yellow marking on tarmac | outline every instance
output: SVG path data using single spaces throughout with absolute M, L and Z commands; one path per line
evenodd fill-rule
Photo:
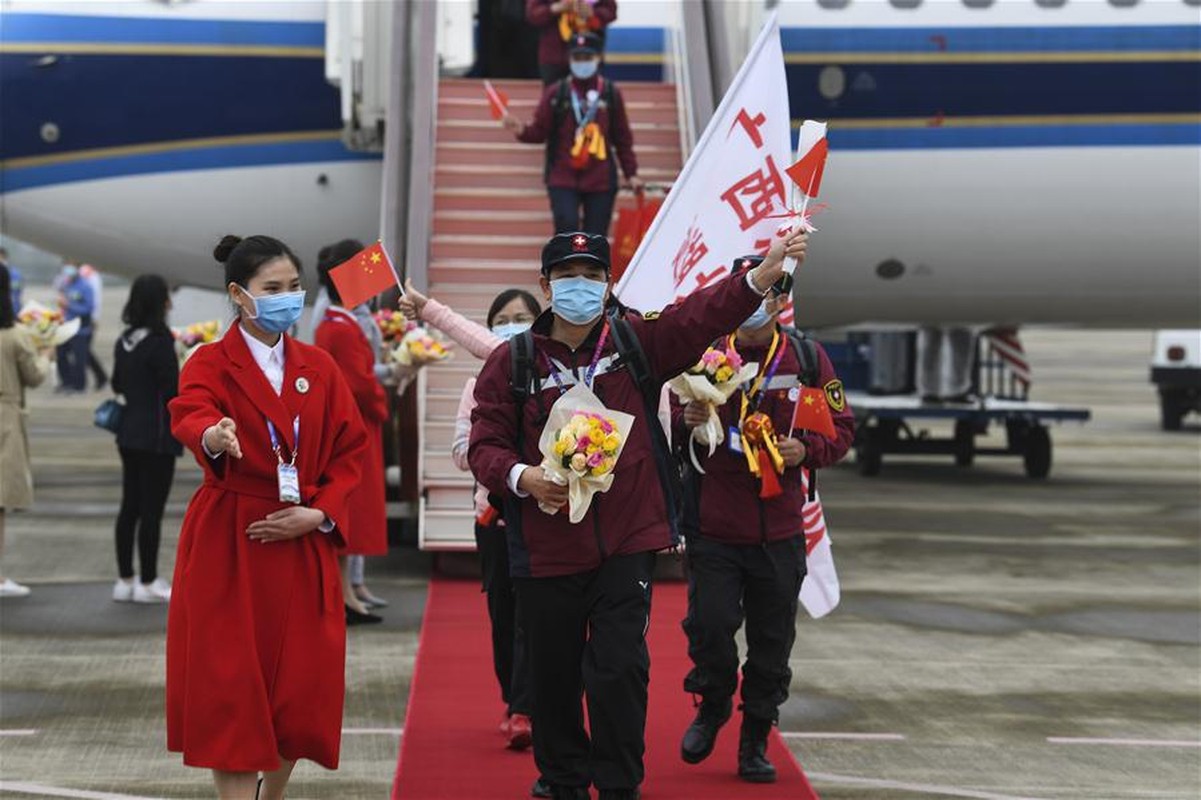
M 1156 62 L 1201 62 L 1201 50 L 1181 51 L 1089 51 L 1067 52 L 997 52 L 993 53 L 938 51 L 917 53 L 913 52 L 839 52 L 789 53 L 784 56 L 786 64 L 1014 64 L 1037 63 L 1123 63 Z
M 104 148 L 87 149 L 52 155 L 17 158 L 0 162 L 0 169 L 13 169 L 35 167 L 82 161 L 171 152 L 217 147 L 341 140 L 341 131 L 309 131 L 303 132 L 212 137 Z
M 324 58 L 324 47 L 312 47 L 255 45 L 134 43 L 108 42 L 22 42 L 0 44 L 0 54 L 27 54 L 48 55 L 63 54 L 86 55 L 153 55 L 233 57 L 320 58 Z
M 921 117 L 875 118 L 870 119 L 834 118 L 826 120 L 832 129 L 920 128 L 955 127 L 982 127 L 1048 125 L 1148 124 L 1201 124 L 1201 113 L 1178 113 L 1174 114 L 1106 114 L 1084 115 L 1020 115 Z M 792 128 L 800 128 L 800 120 L 793 120 Z

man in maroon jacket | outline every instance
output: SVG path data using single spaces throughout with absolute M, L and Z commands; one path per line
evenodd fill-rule
M 501 123 L 523 143 L 546 143 L 545 179 L 556 233 L 579 231 L 607 235 L 618 188 L 617 164 L 619 160 L 628 183 L 635 192 L 642 190 L 629 122 L 620 89 L 598 73 L 601 51 L 600 39 L 592 34 L 579 34 L 572 39 L 571 62 L 572 76 L 547 86 L 536 109 L 533 121 L 527 126 L 506 113 Z
M 595 33 L 603 44 L 606 26 L 616 21 L 617 13 L 616 0 L 526 0 L 526 21 L 539 31 L 538 63 L 543 85 L 553 84 L 569 74 L 570 41 L 578 33 Z
M 649 618 L 654 553 L 672 545 L 668 513 L 656 470 L 651 431 L 658 418 L 647 418 L 642 392 L 612 340 L 613 321 L 603 312 L 610 299 L 609 245 L 603 235 L 556 234 L 543 250 L 541 286 L 551 307 L 533 325 L 532 396 L 520 404 L 511 385 L 513 340 L 492 351 L 477 380 L 468 460 L 476 478 L 494 494 L 508 497 L 506 521 L 510 560 L 532 668 L 534 752 L 538 768 L 557 798 L 588 798 L 588 785 L 597 785 L 601 800 L 635 800 L 642 779 L 649 659 L 644 635 Z M 803 258 L 808 236 L 799 232 L 775 243 L 768 257 L 754 270 L 744 270 L 657 313 L 625 317 L 658 384 L 695 363 L 713 337 L 736 326 L 761 303 L 762 296 L 781 275 L 784 256 Z M 608 408 L 636 416 L 607 493 L 596 495 L 581 522 L 572 525 L 566 512 L 567 488 L 545 477 L 537 447 L 548 410 L 566 389 L 579 382 L 587 384 Z M 586 694 L 592 738 L 585 732 L 580 696 Z M 558 514 L 545 514 L 538 504 L 559 508 Z
M 739 661 L 735 635 L 745 616 L 747 648 L 741 690 L 743 716 L 738 753 L 738 775 L 749 782 L 773 782 L 777 773 L 766 757 L 766 739 L 778 716 L 778 707 L 788 698 L 791 675 L 788 658 L 794 641 L 799 590 L 806 571 L 802 510 L 807 498 L 802 488 L 803 471 L 828 467 L 843 458 L 854 437 L 854 419 L 835 371 L 821 345 L 792 338 L 775 320 L 789 299 L 781 295 L 768 299 L 731 335 L 714 344 L 724 350 L 733 346 L 746 363 L 759 363 L 758 376 L 717 410 L 725 440 L 710 458 L 707 448 L 695 447 L 706 473 L 693 475 L 685 513 L 689 575 L 689 607 L 684 623 L 694 667 L 685 678 L 684 689 L 702 698 L 696 719 L 683 736 L 681 755 L 687 763 L 699 763 L 711 754 L 719 728 L 731 717 Z M 762 480 L 751 473 L 739 433 L 756 413 L 770 417 L 784 465 L 778 495 L 764 500 Z M 791 430 L 793 414 L 803 383 L 823 387 L 837 434 L 833 441 L 818 433 Z M 687 443 L 690 430 L 705 423 L 709 409 L 695 401 L 673 415 L 679 440 Z

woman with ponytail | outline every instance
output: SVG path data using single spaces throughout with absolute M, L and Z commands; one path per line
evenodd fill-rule
M 345 626 L 337 554 L 347 541 L 348 498 L 358 482 L 367 437 L 351 390 L 329 354 L 287 336 L 305 304 L 298 259 L 285 244 L 268 236 L 224 237 L 213 253 L 225 270 L 225 286 L 239 317 L 220 341 L 197 350 L 182 370 L 179 395 L 170 404 L 172 434 L 196 456 L 205 477 L 187 510 L 179 542 L 167 638 L 167 713 L 169 750 L 182 752 L 185 765 L 211 769 L 221 800 L 279 800 L 297 760 L 305 757 L 333 770 L 338 764 L 344 688 Z

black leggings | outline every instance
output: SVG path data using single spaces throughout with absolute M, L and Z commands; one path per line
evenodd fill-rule
M 116 549 L 119 574 L 123 580 L 134 577 L 133 554 L 136 531 L 142 583 L 152 583 L 157 578 L 157 559 L 161 535 L 161 520 L 172 483 L 176 460 L 174 455 L 119 448 L 123 470 L 123 485 L 122 500 L 116 523 Z

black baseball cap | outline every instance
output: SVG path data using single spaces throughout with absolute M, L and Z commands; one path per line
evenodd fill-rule
M 603 47 L 603 43 L 600 37 L 592 33 L 580 33 L 573 36 L 571 40 L 570 49 L 570 53 L 583 52 L 590 52 L 598 54 L 602 52 Z
M 603 235 L 580 232 L 566 232 L 557 234 L 550 239 L 544 247 L 542 253 L 542 275 L 549 275 L 551 268 L 556 265 L 575 260 L 591 261 L 604 267 L 607 273 L 610 269 L 610 248 L 607 238 Z

